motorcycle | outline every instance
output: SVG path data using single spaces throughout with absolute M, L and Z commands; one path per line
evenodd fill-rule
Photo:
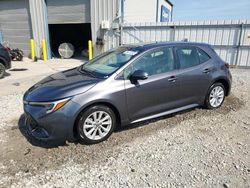
M 23 60 L 24 55 L 23 51 L 17 48 L 16 49 L 12 49 L 8 47 L 5 48 L 8 50 L 8 51 L 12 60 L 21 61 Z
M 9 54 L 11 58 L 11 60 L 22 61 L 24 56 L 24 52 L 21 50 L 17 48 L 15 49 L 11 49 L 8 43 L 8 42 L 4 44 L 3 44 L 8 52 L 9 52 Z

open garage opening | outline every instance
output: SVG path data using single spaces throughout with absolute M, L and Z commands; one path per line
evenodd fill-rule
M 62 58 L 58 50 L 60 45 L 64 43 L 69 43 L 73 45 L 74 49 L 74 53 L 72 57 L 73 58 L 87 58 L 88 41 L 91 40 L 91 24 L 89 23 L 82 23 L 80 24 L 49 24 L 50 41 L 52 54 L 53 57 Z

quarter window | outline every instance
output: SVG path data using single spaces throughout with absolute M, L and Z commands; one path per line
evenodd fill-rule
M 207 54 L 207 52 L 206 54 L 203 50 L 199 49 L 198 48 L 198 53 L 200 61 L 200 63 L 203 63 L 209 60 L 210 58 Z
M 127 80 L 131 74 L 135 71 L 138 70 L 142 70 L 148 73 L 149 76 L 164 73 L 175 69 L 174 58 L 172 48 L 161 48 L 147 53 L 134 62 L 125 70 L 125 74 L 124 75 Z

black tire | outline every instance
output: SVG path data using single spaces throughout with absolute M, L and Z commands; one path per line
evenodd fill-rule
M 84 143 L 91 144 L 96 144 L 108 139 L 114 130 L 116 125 L 116 117 L 112 109 L 106 106 L 102 105 L 97 105 L 95 106 L 89 107 L 89 108 L 83 111 L 80 115 L 78 119 L 77 126 L 77 135 L 79 140 Z M 87 136 L 84 130 L 84 128 L 86 129 L 85 125 L 85 121 L 92 116 L 93 113 L 97 112 L 96 113 L 100 112 L 104 112 L 111 120 L 111 125 L 107 125 L 111 128 L 110 129 L 106 134 L 104 137 L 97 139 L 92 139 Z M 94 127 L 88 129 L 91 133 L 90 129 L 93 129 L 93 128 Z M 101 137 L 99 133 L 99 130 L 97 130 L 99 135 Z M 97 127 L 94 129 L 98 129 Z M 96 130 L 92 131 L 95 132 L 95 131 Z M 96 126 L 98 126 L 97 124 Z M 94 119 L 93 120 L 94 122 Z
M 4 77 L 5 73 L 5 67 L 0 61 L 0 79 Z
M 225 87 L 222 83 L 218 82 L 216 83 L 214 83 L 209 89 L 206 96 L 205 103 L 205 107 L 208 109 L 215 109 L 220 107 L 223 103 L 225 98 L 226 92 Z M 210 99 L 213 98 L 209 95 L 211 95 L 211 93 L 216 87 L 219 88 L 221 88 L 223 91 L 223 97 L 220 99 L 223 99 L 219 102 L 217 103 L 219 104 L 215 105 L 212 104 Z
M 16 57 L 17 62 L 18 61 L 22 61 L 23 60 L 23 56 L 20 54 L 19 53 Z
M 22 56 L 24 56 L 24 52 L 22 50 L 18 49 L 19 50 L 19 54 Z

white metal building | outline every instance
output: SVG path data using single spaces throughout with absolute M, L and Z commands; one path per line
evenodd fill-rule
M 76 48 L 80 50 L 87 48 L 87 40 L 93 40 L 94 55 L 119 45 L 119 36 L 120 24 L 122 20 L 132 22 L 144 21 L 149 22 L 164 22 L 172 20 L 172 3 L 167 0 L 144 0 L 143 5 L 137 6 L 132 6 L 136 3 L 141 4 L 142 1 L 136 0 L 0 0 L 0 32 L 2 32 L 4 41 L 8 41 L 13 48 L 19 48 L 23 50 L 27 56 L 30 54 L 30 40 L 32 37 L 35 41 L 35 52 L 37 57 L 41 57 L 41 43 L 42 39 L 45 39 L 47 43 L 47 49 L 49 56 L 56 53 L 60 43 L 65 42 L 73 43 Z
M 172 21 L 172 15 L 173 5 L 170 1 L 166 0 L 148 0 L 144 1 L 140 0 L 125 0 L 124 3 L 124 21 L 127 22 L 131 23 L 140 22 L 165 22 Z

